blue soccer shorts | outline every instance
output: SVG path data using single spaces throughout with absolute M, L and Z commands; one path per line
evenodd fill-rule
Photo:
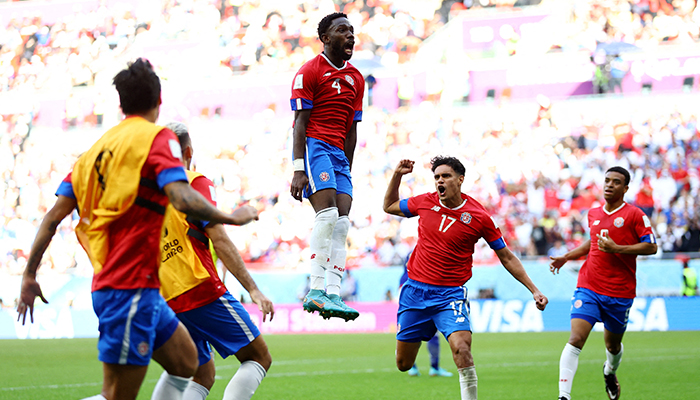
M 471 331 L 469 315 L 469 303 L 467 297 L 467 288 L 463 286 L 439 286 L 418 282 L 410 279 L 402 286 L 399 297 L 399 306 L 397 318 L 397 341 L 412 342 L 426 341 L 432 338 L 438 330 L 447 338 L 455 331 Z
M 307 198 L 318 191 L 326 189 L 335 189 L 338 194 L 343 193 L 352 197 L 353 188 L 351 179 L 349 162 L 344 151 L 321 140 L 313 138 L 306 137 L 305 169 L 310 183 L 304 189 L 303 196 Z
M 211 344 L 224 359 L 234 354 L 249 344 L 260 335 L 260 331 L 252 321 L 249 314 L 241 304 L 228 291 L 223 295 L 213 302 L 195 309 L 177 314 L 177 316 L 188 330 L 198 350 L 199 364 L 203 365 L 211 360 Z
M 605 329 L 616 334 L 620 334 L 626 331 L 629 316 L 629 312 L 633 303 L 633 299 L 626 298 L 612 297 L 598 294 L 586 288 L 577 288 L 572 298 L 571 315 L 571 319 L 577 318 L 585 320 L 593 325 L 598 322 L 603 322 Z
M 107 289 L 98 290 L 92 293 L 93 307 L 99 321 L 98 359 L 102 362 L 112 364 L 145 366 L 149 364 L 153 351 L 166 342 L 173 334 L 177 328 L 179 322 L 176 316 L 159 293 L 159 289 L 151 288 L 143 288 L 129 290 Z

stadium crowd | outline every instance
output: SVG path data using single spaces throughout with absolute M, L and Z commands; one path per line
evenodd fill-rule
M 370 107 L 364 113 L 353 174 L 356 188 L 349 238 L 348 267 L 400 264 L 416 240 L 416 222 L 410 219 L 400 220 L 386 216 L 376 200 L 383 196 L 390 171 L 398 159 L 407 157 L 426 164 L 434 154 L 449 152 L 465 161 L 468 171 L 463 189 L 486 205 L 498 221 L 511 248 L 521 255 L 544 255 L 577 245 L 584 239 L 584 211 L 602 199 L 602 178 L 606 167 L 618 163 L 634 172 L 627 198 L 650 214 L 662 251 L 700 251 L 700 204 L 696 201 L 700 184 L 700 136 L 697 129 L 697 114 L 676 112 L 633 116 L 626 119 L 561 118 L 548 109 L 510 119 L 468 120 L 454 109 L 427 102 L 416 108 L 402 108 L 394 114 Z M 321 16 L 338 9 L 346 12 L 358 28 L 355 59 L 379 57 L 386 64 L 409 62 L 421 42 L 446 22 L 450 11 L 471 7 L 514 6 L 515 1 L 416 1 L 392 2 L 381 0 L 334 2 L 329 0 L 309 1 L 300 6 L 288 1 L 231 1 L 221 10 L 211 1 L 172 1 L 147 20 L 126 8 L 103 7 L 88 13 L 77 13 L 49 26 L 38 17 L 12 19 L 0 32 L 0 92 L 63 89 L 83 85 L 108 87 L 115 68 L 141 47 L 172 40 L 216 43 L 210 58 L 159 62 L 163 79 L 194 68 L 203 75 L 281 71 L 295 69 L 319 51 L 315 23 Z M 248 261 L 271 267 L 294 268 L 301 266 L 307 246 L 311 208 L 292 201 L 288 189 L 291 176 L 291 121 L 269 108 L 246 121 L 227 121 L 199 116 L 189 121 L 195 142 L 198 133 L 216 132 L 221 125 L 235 123 L 242 133 L 230 138 L 211 136 L 197 144 L 196 167 L 216 182 L 219 202 L 223 208 L 247 202 L 262 209 L 260 222 L 229 231 Z M 78 155 L 45 139 L 33 125 L 36 111 L 30 102 L 23 110 L 2 115 L 0 123 L 0 172 L 3 187 L 0 208 L 0 272 L 21 273 L 38 223 L 55 198 L 54 192 Z M 565 49 L 595 48 L 595 43 L 616 40 L 645 44 L 699 39 L 694 1 L 636 0 L 595 1 L 576 1 L 573 16 L 576 24 L 558 47 Z M 91 269 L 70 228 L 78 219 L 76 214 L 61 225 L 42 272 L 91 274 Z M 434 189 L 431 174 L 410 176 L 404 197 Z M 481 247 L 475 256 L 480 262 L 490 261 L 493 253 Z M 66 126 L 76 125 L 73 111 L 66 109 Z M 669 31 L 671 24 L 681 30 L 675 38 Z

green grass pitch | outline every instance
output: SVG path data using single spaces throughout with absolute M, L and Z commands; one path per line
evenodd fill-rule
M 429 364 L 427 349 L 420 349 L 417 363 L 423 374 L 419 377 L 410 377 L 396 370 L 394 360 L 395 339 L 393 334 L 326 335 L 269 335 L 265 337 L 273 358 L 273 366 L 253 398 L 278 400 L 353 399 L 459 399 L 459 383 L 447 344 L 443 340 L 441 350 L 441 366 L 456 374 L 451 378 L 428 377 Z M 3 371 L 0 375 L 0 399 L 78 399 L 98 394 L 101 387 L 101 365 L 97 360 L 96 339 L 75 339 L 71 340 L 0 340 L 0 356 Z M 474 334 L 473 350 L 479 381 L 480 398 L 490 400 L 557 399 L 559 356 L 568 336 L 567 332 L 482 334 Z M 622 398 L 629 400 L 660 399 L 700 399 L 700 332 L 628 332 L 625 338 L 625 354 L 618 375 L 622 388 Z M 573 390 L 573 400 L 608 399 L 603 390 L 602 368 L 604 353 L 602 333 L 593 332 L 582 352 Z M 239 366 L 234 357 L 227 360 L 217 359 L 217 381 L 208 398 L 221 400 L 226 384 Z M 149 369 L 138 399 L 147 400 L 162 369 L 154 363 Z

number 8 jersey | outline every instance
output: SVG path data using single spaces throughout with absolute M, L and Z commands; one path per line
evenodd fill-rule
M 303 65 L 295 76 L 292 86 L 291 107 L 293 111 L 312 110 L 306 130 L 306 135 L 323 141 L 344 150 L 346 136 L 353 122 L 362 120 L 362 107 L 364 92 L 364 79 L 362 75 L 356 68 L 346 61 L 343 67 L 337 68 L 322 53 Z
M 406 217 L 419 216 L 418 242 L 407 264 L 408 276 L 413 280 L 434 285 L 449 286 L 462 286 L 472 277 L 472 257 L 476 242 L 483 237 L 494 251 L 506 246 L 496 223 L 483 206 L 473 198 L 463 193 L 461 194 L 463 202 L 459 207 L 451 209 L 444 206 L 440 201 L 437 191 L 405 199 L 400 201 L 400 209 Z

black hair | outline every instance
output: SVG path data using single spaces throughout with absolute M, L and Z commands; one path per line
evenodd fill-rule
M 609 172 L 615 172 L 619 173 L 623 175 L 625 179 L 625 185 L 628 186 L 630 182 L 630 173 L 624 168 L 619 166 L 615 166 L 610 168 L 606 171 L 606 175 Z
M 113 82 L 119 94 L 120 101 L 120 105 L 124 114 L 128 115 L 142 113 L 152 109 L 159 105 L 161 90 L 160 79 L 154 71 L 150 62 L 142 57 L 131 63 L 128 64 L 127 69 L 122 70 L 114 77 Z
M 436 168 L 441 165 L 446 165 L 450 167 L 460 176 L 464 176 L 466 171 L 464 166 L 458 159 L 454 157 L 444 156 L 437 156 L 431 159 L 431 170 L 435 173 Z
M 340 18 L 347 18 L 347 14 L 339 12 L 335 12 L 326 16 L 319 22 L 318 27 L 318 36 L 322 41 L 322 35 L 326 33 L 328 29 L 331 25 L 333 20 Z

